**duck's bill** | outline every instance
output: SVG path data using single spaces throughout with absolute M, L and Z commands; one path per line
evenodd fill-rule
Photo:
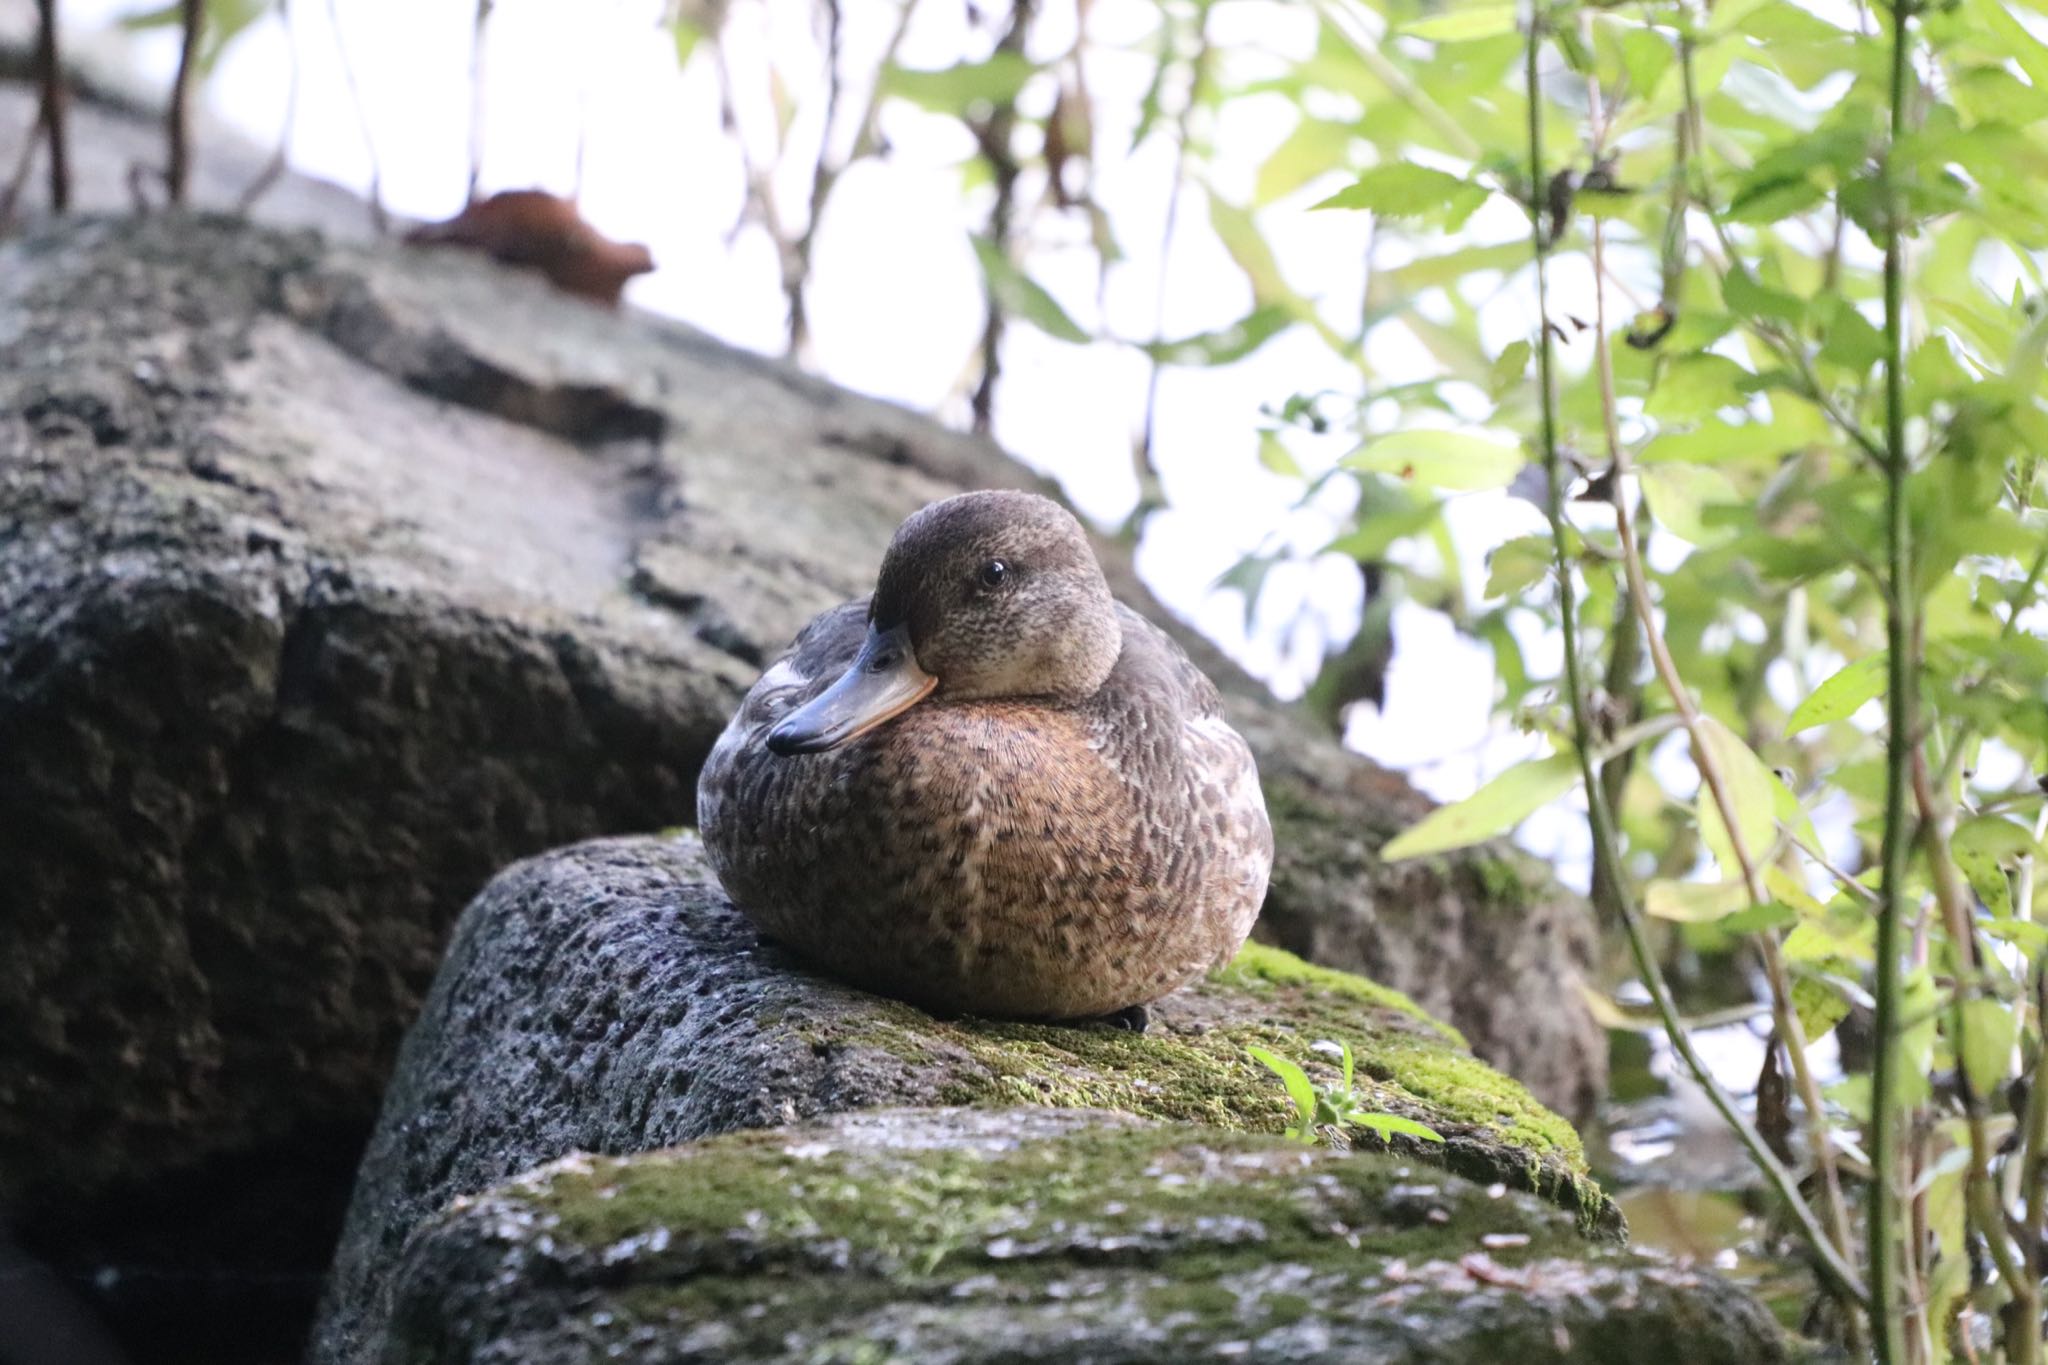
M 871 628 L 857 657 L 844 673 L 822 693 L 781 720 L 768 734 L 766 744 L 774 754 L 787 755 L 824 752 L 844 744 L 901 714 L 930 693 L 938 681 L 919 667 L 909 645 L 907 623 L 886 631 Z

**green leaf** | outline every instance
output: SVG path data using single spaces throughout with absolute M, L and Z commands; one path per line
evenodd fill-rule
M 1304 472 L 1277 432 L 1263 429 L 1259 434 L 1258 459 L 1261 466 L 1270 472 L 1287 478 L 1303 479 Z
M 1361 563 L 1380 561 L 1397 540 L 1426 531 L 1440 518 L 1444 503 L 1402 486 L 1392 486 L 1378 480 L 1362 480 L 1355 529 L 1324 546 L 1321 552 L 1339 554 Z
M 1401 1116 L 1385 1113 L 1359 1113 L 1351 1115 L 1351 1121 L 1354 1125 L 1371 1129 L 1384 1141 L 1391 1135 L 1397 1134 L 1440 1143 L 1444 1141 L 1443 1137 L 1434 1130 L 1416 1121 Z
M 978 104 L 1000 106 L 1012 103 L 1037 68 L 1023 55 L 1002 50 L 984 61 L 964 63 L 937 70 L 919 70 L 890 63 L 881 74 L 880 91 L 883 95 L 903 98 L 932 112 L 956 116 L 965 114 Z
M 1288 137 L 1282 141 L 1260 166 L 1255 183 L 1254 202 L 1263 205 L 1290 194 L 1326 172 L 1345 169 L 1351 144 L 1358 132 L 1348 123 L 1322 119 L 1304 114 Z
M 1249 1046 L 1246 1051 L 1250 1057 L 1265 1067 L 1280 1079 L 1299 1116 L 1299 1126 L 1311 1133 L 1317 1108 L 1317 1097 L 1314 1086 L 1300 1066 L 1263 1048 Z
M 1848 663 L 1822 683 L 1794 709 L 1786 724 L 1786 735 L 1796 734 L 1818 726 L 1847 718 L 1863 705 L 1885 692 L 1888 675 L 1888 651 L 1879 651 Z
M 1632 94 L 1639 99 L 1648 100 L 1657 90 L 1665 74 L 1673 67 L 1675 55 L 1672 44 L 1657 32 L 1643 27 L 1630 27 L 1621 33 L 1618 40 L 1622 63 L 1627 73 Z
M 1723 791 L 1732 807 L 1742 845 L 1753 866 L 1761 867 L 1776 836 L 1776 778 L 1744 741 L 1713 717 L 1702 717 L 1700 737 L 1721 773 Z M 1703 781 L 1697 803 L 1700 836 L 1728 880 L 1739 880 L 1743 874 L 1716 800 Z
M 1247 632 L 1251 630 L 1264 579 L 1283 556 L 1251 554 L 1241 559 L 1220 575 L 1213 586 L 1218 589 L 1229 588 L 1240 592 L 1244 599 L 1244 619 Z
M 685 17 L 678 17 L 671 22 L 671 28 L 678 68 L 686 66 L 704 34 L 703 28 L 697 23 Z
M 1681 923 L 1703 923 L 1723 920 L 1751 905 L 1745 887 L 1738 881 L 1703 883 L 1681 882 L 1668 879 L 1657 879 L 1649 882 L 1644 892 L 1644 911 L 1653 917 Z
M 1724 302 L 1730 311 L 1742 317 L 1797 326 L 1804 317 L 1804 304 L 1793 295 L 1764 286 L 1738 264 L 1723 277 L 1722 288 Z
M 1955 831 L 1950 844 L 1950 854 L 1980 900 L 1993 915 L 2002 919 L 2012 916 L 2014 907 L 2007 869 L 2015 867 L 2022 858 L 2038 853 L 2032 834 L 2020 824 L 1995 816 L 1977 816 L 1963 822 Z
M 1660 368 L 1655 387 L 1644 407 L 1645 414 L 1662 420 L 1695 421 L 1710 417 L 1723 408 L 1741 408 L 1746 401 L 1742 386 L 1756 376 L 1727 357 L 1707 352 L 1679 356 Z
M 1489 573 L 1483 594 L 1490 598 L 1513 595 L 1543 578 L 1552 567 L 1554 554 L 1551 538 L 1544 535 L 1530 535 L 1510 540 L 1495 548 L 1487 557 Z
M 991 294 L 997 306 L 1007 314 L 1026 320 L 1055 338 L 1077 344 L 1092 340 L 1061 308 L 1048 292 L 1025 274 L 1000 247 L 978 235 L 971 238 Z
M 1411 162 L 1397 162 L 1379 166 L 1364 173 L 1356 183 L 1310 207 L 1314 209 L 1364 209 L 1386 218 L 1411 218 L 1427 220 L 1454 231 L 1489 197 L 1488 189 L 1449 173 Z
M 1661 433 L 1643 448 L 1640 458 L 1643 463 L 1675 462 L 1702 465 L 1775 461 L 1779 457 L 1828 438 L 1830 432 L 1824 415 L 1811 405 L 1780 392 L 1771 396 L 1775 419 L 1734 424 L 1717 419 L 1705 422 L 1690 431 Z
M 1826 199 L 1826 191 L 1822 186 L 1803 175 L 1782 177 L 1745 185 L 1738 191 L 1726 210 L 1726 218 L 1735 223 L 1758 225 L 1774 223 L 1814 208 Z
M 1381 858 L 1388 862 L 1470 846 L 1509 831 L 1535 811 L 1573 789 L 1580 780 L 1580 765 L 1575 753 L 1561 752 L 1539 759 L 1527 760 L 1499 774 L 1471 796 L 1432 812 L 1389 842 L 1381 851 Z
M 1401 27 L 1402 35 L 1443 43 L 1462 42 L 1514 33 L 1517 27 L 1517 9 L 1511 5 L 1483 5 L 1455 8 L 1447 13 L 1416 21 Z
M 1259 305 L 1278 304 L 1299 315 L 1306 306 L 1287 283 L 1270 246 L 1259 231 L 1252 213 L 1211 192 L 1209 196 L 1211 226 L 1227 252 L 1250 281 L 1254 302 Z
M 1961 1006 L 1962 1034 L 1959 1051 L 1963 1071 L 1976 1095 L 1985 1099 L 1993 1095 L 1999 1082 L 2007 1075 L 2017 1031 L 2017 1023 L 2013 1008 L 1995 999 L 1978 997 L 1964 1001 Z
M 1776 929 L 1796 923 L 1799 918 L 1798 911 L 1780 901 L 1773 901 L 1765 904 L 1749 906 L 1719 921 L 1721 929 L 1733 933 L 1753 933 Z
M 1506 487 L 1525 464 L 1521 448 L 1471 433 L 1418 427 L 1377 437 L 1342 460 L 1344 467 L 1390 475 L 1403 481 L 1453 491 L 1474 491 Z
M 1526 376 L 1533 349 L 1527 340 L 1516 339 L 1504 347 L 1489 369 L 1488 386 L 1489 395 L 1497 402 L 1508 392 L 1520 385 Z
M 1838 299 L 1829 315 L 1819 356 L 1823 362 L 1842 366 L 1861 375 L 1884 358 L 1885 348 L 1883 334 L 1847 299 Z
M 1253 353 L 1294 321 L 1290 311 L 1282 307 L 1270 305 L 1257 308 L 1243 318 L 1223 328 L 1178 339 L 1146 343 L 1140 349 L 1161 364 L 1201 367 L 1233 363 Z
M 1809 1044 L 1825 1036 L 1848 1014 L 1850 1004 L 1837 988 L 1819 979 L 1801 975 L 1794 980 L 1792 990 L 1792 1004 Z
M 1736 534 L 1733 525 L 1710 525 L 1706 519 L 1708 508 L 1737 506 L 1742 501 L 1732 481 L 1720 470 L 1692 464 L 1662 463 L 1639 467 L 1637 473 L 1650 509 L 1665 528 L 1692 545 L 1705 547 L 1716 544 Z

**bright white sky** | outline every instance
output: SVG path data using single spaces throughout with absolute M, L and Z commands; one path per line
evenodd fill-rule
M 783 313 L 773 246 L 759 227 L 731 234 L 743 196 L 740 155 L 718 131 L 717 87 L 706 45 L 680 70 L 656 0 L 499 0 L 487 38 L 483 188 L 575 189 L 579 127 L 583 138 L 582 210 L 608 236 L 649 244 L 660 268 L 632 284 L 628 299 L 756 351 L 782 352 Z M 1356 628 L 1358 575 L 1336 560 L 1275 571 L 1251 632 L 1238 594 L 1212 590 L 1214 579 L 1272 535 L 1313 550 L 1338 528 L 1351 494 L 1337 479 L 1317 507 L 1293 509 L 1299 488 L 1257 466 L 1258 409 L 1300 391 L 1356 392 L 1360 377 L 1312 339 L 1288 334 L 1232 367 L 1168 371 L 1161 384 L 1156 448 L 1171 507 L 1150 521 L 1138 565 L 1159 596 L 1286 696 L 1312 678 L 1327 633 L 1341 642 Z M 842 179 L 820 232 L 809 303 L 814 335 L 808 366 L 847 386 L 964 422 L 961 387 L 981 326 L 980 276 L 966 236 L 982 209 L 958 188 L 970 147 L 956 124 L 891 101 L 879 125 L 892 150 Z M 1250 309 L 1250 289 L 1211 233 L 1199 194 L 1184 197 L 1161 306 L 1158 248 L 1173 165 L 1164 138 L 1122 159 L 1150 63 L 1144 54 L 1156 11 L 1137 0 L 1099 0 L 1092 10 L 1089 84 L 1111 121 L 1098 128 L 1097 189 L 1130 258 L 1113 269 L 1100 301 L 1078 223 L 1031 243 L 1026 264 L 1085 330 L 1131 339 L 1179 336 L 1227 325 Z M 472 6 L 465 0 L 340 0 L 342 35 L 365 100 L 389 208 L 410 218 L 447 218 L 462 206 L 468 165 Z M 1109 342 L 1076 347 L 1012 326 L 995 420 L 997 438 L 1028 463 L 1058 478 L 1083 512 L 1106 526 L 1122 520 L 1137 498 L 1130 452 L 1143 420 L 1145 365 L 1137 351 Z M 1386 712 L 1354 708 L 1349 741 L 1447 800 L 1540 746 L 1490 719 L 1496 682 L 1490 654 L 1430 611 L 1401 608 Z M 289 149 L 295 169 L 362 190 L 370 172 L 326 4 L 295 0 L 291 33 L 273 16 L 237 40 L 204 92 L 213 110 L 261 144 L 277 138 L 296 53 L 300 107 Z M 799 107 L 791 142 L 816 146 L 822 53 L 806 3 L 736 3 L 726 36 L 741 91 L 741 129 L 759 146 L 774 128 L 761 57 L 776 52 Z M 1364 214 L 1304 212 L 1339 181 L 1321 182 L 1263 212 L 1261 221 L 1297 289 L 1323 302 L 1339 327 L 1355 327 L 1369 221 Z M 1259 161 L 1291 128 L 1290 106 L 1275 97 L 1233 100 L 1214 136 L 1222 193 L 1244 203 Z M 1233 3 L 1215 11 L 1219 43 L 1300 52 L 1314 39 L 1308 7 Z M 1497 539 L 1541 527 L 1534 510 L 1501 494 L 1472 494 L 1455 509 L 1470 579 L 1484 582 L 1480 553 Z M 969 41 L 958 4 L 921 4 L 898 60 L 931 69 L 985 54 L 986 37 Z M 847 69 L 866 70 L 885 43 L 894 5 L 848 3 Z M 1523 842 L 1577 870 L 1585 833 L 1569 810 L 1532 820 Z M 142 71 L 167 82 L 176 54 L 169 31 L 125 39 Z M 141 0 L 66 0 L 64 15 L 87 35 Z M 1073 3 L 1053 0 L 1037 37 L 1046 58 L 1070 42 Z M 1369 355 L 1383 383 L 1421 376 L 1414 360 L 1385 344 Z M 1492 345 L 1534 330 L 1510 300 Z M 789 157 L 787 202 L 801 203 L 810 157 Z M 1349 444 L 1335 436 L 1322 457 L 1333 461 Z

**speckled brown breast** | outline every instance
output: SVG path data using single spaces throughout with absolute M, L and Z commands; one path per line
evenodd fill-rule
M 1115 670 L 1094 698 L 1071 708 L 1021 701 L 950 703 L 935 697 L 835 751 L 778 758 L 762 742 L 767 727 L 826 687 L 853 657 L 864 630 L 865 602 L 853 602 L 817 619 L 753 689 L 715 748 L 699 786 L 699 822 L 726 890 L 763 931 L 848 982 L 941 1010 L 1051 1019 L 1096 1016 L 1159 998 L 1237 951 L 1263 899 L 1273 846 L 1250 751 L 1222 719 L 1214 688 L 1167 636 L 1120 607 L 1125 643 Z

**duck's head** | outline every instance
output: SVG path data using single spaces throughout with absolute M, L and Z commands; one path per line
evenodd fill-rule
M 871 602 L 868 635 L 854 663 L 826 691 L 778 722 L 766 742 L 777 754 L 817 753 L 845 743 L 930 697 L 954 700 L 1036 698 L 1069 703 L 1092 695 L 1107 678 L 1121 649 L 1122 637 L 1111 594 L 1085 534 L 1071 513 L 1047 498 L 1020 492 L 977 492 L 930 504 L 902 523 L 885 555 Z

